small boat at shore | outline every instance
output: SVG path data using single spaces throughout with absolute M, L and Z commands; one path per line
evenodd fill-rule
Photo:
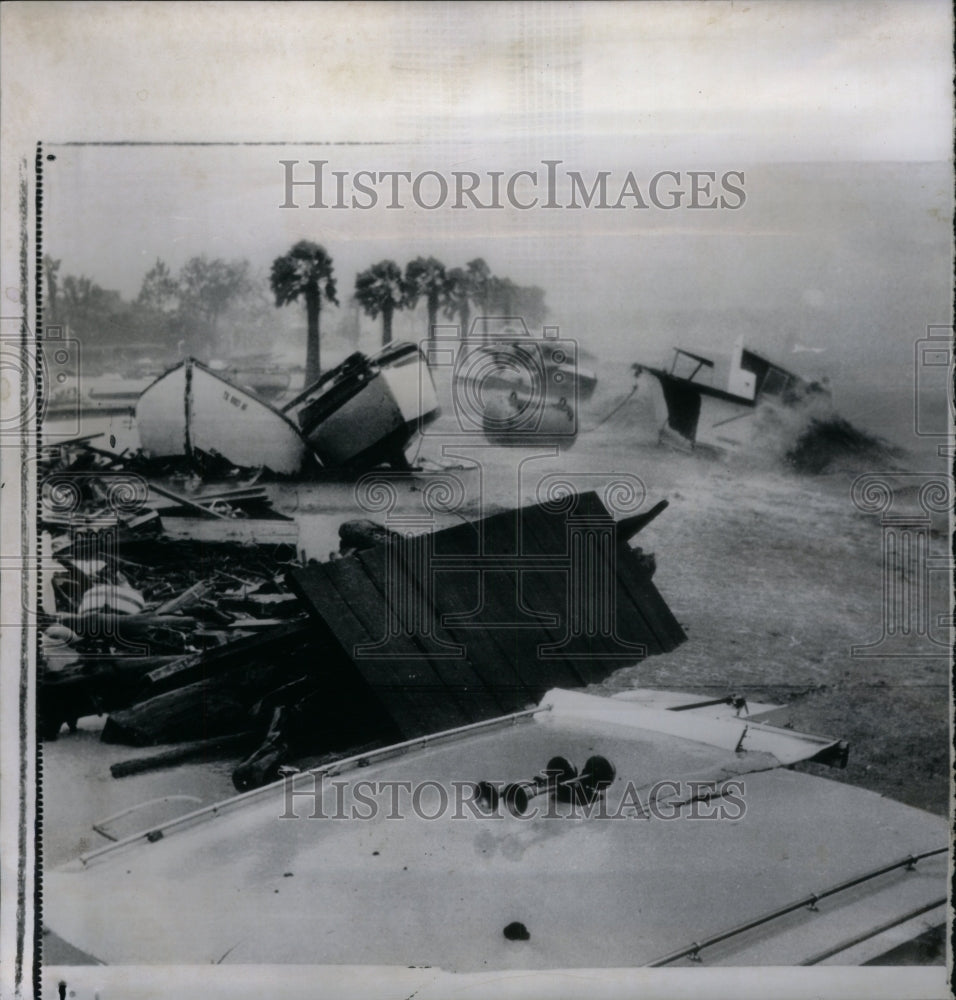
M 249 391 L 233 384 L 220 374 L 193 358 L 187 358 L 154 381 L 141 395 L 135 405 L 135 417 L 143 452 L 148 458 L 186 457 L 192 459 L 222 459 L 237 467 L 265 468 L 282 475 L 296 475 L 318 464 L 306 440 L 289 418 Z
M 473 327 L 472 338 L 462 344 L 455 366 L 455 401 L 459 411 L 459 422 L 474 422 L 477 414 L 486 438 L 493 444 L 516 446 L 551 444 L 568 446 L 575 441 L 578 429 L 578 407 L 593 396 L 597 382 L 596 373 L 578 365 L 575 345 L 566 340 L 532 338 L 522 322 L 520 334 L 510 326 L 491 337 L 477 337 Z
M 283 407 L 282 414 L 296 423 L 305 439 L 324 464 L 330 467 L 370 467 L 385 461 L 396 468 L 407 468 L 405 450 L 412 437 L 439 415 L 439 403 L 427 362 L 417 346 L 407 341 L 389 345 L 371 358 L 357 351 L 304 390 Z
M 792 409 L 813 398 L 829 398 L 829 390 L 824 382 L 810 382 L 748 349 L 738 340 L 734 346 L 726 389 L 713 385 L 714 360 L 678 347 L 674 347 L 674 356 L 669 370 L 640 364 L 633 365 L 636 376 L 646 372 L 656 379 L 662 391 L 663 403 L 661 438 L 681 447 L 692 449 L 702 446 L 719 451 L 734 450 L 748 445 L 753 438 L 758 410 L 764 406 Z

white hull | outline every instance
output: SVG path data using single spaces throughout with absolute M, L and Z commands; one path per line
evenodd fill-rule
M 377 373 L 354 395 L 312 429 L 306 432 L 310 443 L 325 464 L 331 466 L 343 466 L 349 464 L 403 427 L 404 423 L 402 412 L 390 392 L 388 383 L 381 373 Z
M 837 742 L 762 724 L 727 707 L 693 707 L 699 696 L 664 697 L 694 711 L 673 711 L 650 691 L 613 699 L 552 689 L 536 712 L 473 725 L 331 764 L 328 775 L 298 775 L 293 788 L 277 783 L 105 845 L 44 880 L 44 919 L 56 935 L 102 961 L 126 965 L 294 964 L 362 966 L 387 978 L 391 967 L 427 966 L 467 976 L 528 969 L 628 969 L 647 964 L 692 965 L 693 945 L 699 942 L 705 966 L 794 965 L 809 961 L 858 962 L 888 949 L 878 932 L 921 912 L 941 923 L 947 884 L 948 821 L 849 785 L 786 768 L 840 750 Z M 596 815 L 541 797 L 523 819 L 498 809 L 497 818 L 456 805 L 455 788 L 530 779 L 557 752 L 581 769 L 590 754 L 603 754 L 617 771 Z M 396 782 L 410 788 L 398 801 L 403 821 L 388 818 Z M 511 939 L 502 931 L 516 921 L 526 927 L 528 939 Z M 410 805 L 412 786 L 428 789 L 417 812 Z M 907 856 L 931 851 L 918 864 L 907 870 Z M 820 894 L 819 907 L 803 905 L 811 892 Z M 703 800 L 701 788 L 727 793 Z M 850 878 L 859 880 L 848 892 L 838 887 Z
M 301 425 L 306 439 L 326 466 L 373 465 L 382 461 L 403 462 L 405 449 L 411 437 L 438 414 L 439 404 L 429 369 L 420 351 L 411 345 L 391 346 L 370 360 L 359 356 L 345 363 L 340 373 L 330 372 L 326 382 L 306 391 L 286 407 L 284 411 Z
M 294 425 L 285 417 L 267 404 L 191 359 L 162 375 L 143 393 L 136 405 L 136 420 L 143 452 L 149 457 L 192 456 L 198 452 L 220 457 L 237 466 L 252 468 L 265 467 L 279 474 L 292 475 L 302 471 L 310 458 L 308 445 Z

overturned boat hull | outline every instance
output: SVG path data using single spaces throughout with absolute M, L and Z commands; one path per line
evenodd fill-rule
M 656 413 L 661 424 L 661 441 L 689 449 L 701 447 L 721 452 L 739 450 L 755 443 L 763 417 L 795 409 L 808 400 L 830 398 L 825 382 L 809 382 L 743 347 L 739 339 L 734 346 L 726 390 L 702 380 L 711 377 L 715 367 L 712 360 L 679 348 L 674 349 L 675 356 L 670 370 L 638 364 L 634 366 L 637 376 L 647 372 L 658 382 L 660 389 L 654 400 Z M 678 367 L 686 366 L 687 374 L 679 374 Z
M 136 405 L 135 415 L 142 448 L 147 457 L 160 458 L 183 456 L 190 458 L 210 456 L 224 459 L 236 467 L 265 468 L 283 475 L 296 475 L 315 460 L 306 441 L 291 421 L 264 401 L 232 383 L 191 357 L 165 373 L 143 392 Z
M 369 467 L 385 461 L 399 467 L 406 465 L 404 451 L 412 437 L 439 414 L 438 399 L 426 361 L 415 344 L 401 343 L 390 346 L 371 359 L 357 352 L 289 403 L 282 412 L 298 422 L 306 439 L 325 465 L 336 467 Z

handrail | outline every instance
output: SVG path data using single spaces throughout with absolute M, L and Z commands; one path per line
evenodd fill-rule
M 686 957 L 699 961 L 699 952 L 705 948 L 721 942 L 778 918 L 805 907 L 815 910 L 817 902 L 904 866 L 911 870 L 919 860 L 936 855 L 948 853 L 949 847 L 943 847 L 908 856 L 840 883 L 819 893 L 814 893 L 711 936 L 699 942 L 695 942 L 652 962 L 646 963 L 647 967 L 660 967 Z
M 360 762 L 364 763 L 397 755 L 415 747 L 424 747 L 431 743 L 490 727 L 516 723 L 520 719 L 551 710 L 550 703 L 529 709 L 413 738 L 409 740 L 353 755 L 292 775 L 293 779 L 301 775 L 329 776 L 337 774 L 341 769 Z M 176 817 L 148 830 L 144 830 L 79 856 L 80 862 L 85 866 L 92 860 L 140 840 L 156 841 L 162 838 L 167 830 L 206 816 L 216 816 L 227 809 L 270 791 L 285 783 L 287 777 L 281 777 L 275 781 Z
M 816 954 L 799 964 L 805 966 L 815 965 L 833 956 L 871 939 L 918 916 L 937 908 L 947 902 L 947 897 L 944 895 L 918 907 L 901 916 L 891 919 L 873 928 L 850 939 Z

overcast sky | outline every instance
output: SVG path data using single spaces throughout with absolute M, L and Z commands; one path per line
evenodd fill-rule
M 707 316 L 711 331 L 698 331 L 727 347 L 740 323 L 776 346 L 793 342 L 910 348 L 912 332 L 949 317 L 951 209 L 952 27 L 948 2 L 864 2 L 576 4 L 24 4 L 4 9 L 3 122 L 8 136 L 30 121 L 46 145 L 44 244 L 68 273 L 85 274 L 131 298 L 157 256 L 176 267 L 193 254 L 247 259 L 261 272 L 299 237 L 327 245 L 346 298 L 356 271 L 381 258 L 433 253 L 451 266 L 481 254 L 498 274 L 546 287 L 552 321 L 596 350 L 673 340 L 665 313 Z M 630 170 L 644 191 L 655 171 L 743 170 L 747 202 L 737 210 L 705 211 L 485 211 L 421 210 L 405 194 L 403 210 L 315 210 L 278 208 L 284 197 L 281 159 L 327 159 L 329 170 L 475 172 L 533 170 L 550 157 L 590 179 L 606 169 L 613 198 Z M 301 145 L 174 146 L 234 141 Z M 152 146 L 89 145 L 144 140 Z
M 945 0 L 759 3 L 344 4 L 52 3 L 11 5 L 5 13 L 10 100 L 43 125 L 45 139 L 304 140 L 391 140 L 552 132 L 708 136 L 730 143 L 744 154 L 787 159 L 873 158 L 930 160 L 949 156 L 952 81 L 950 9 Z

